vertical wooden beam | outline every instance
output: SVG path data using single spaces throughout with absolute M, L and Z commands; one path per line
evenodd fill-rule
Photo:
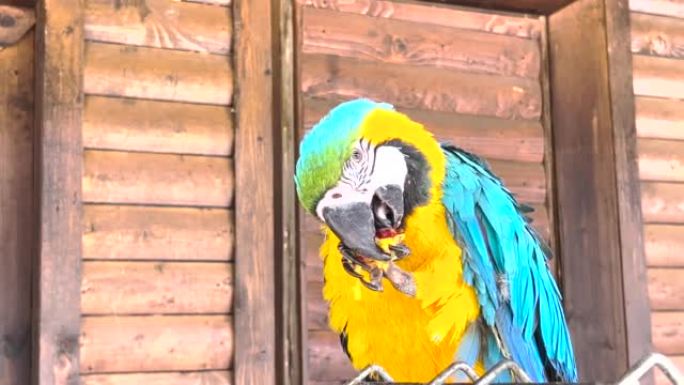
M 236 101 L 235 186 L 235 217 L 236 239 L 235 266 L 235 384 L 248 385 L 274 385 L 276 381 L 275 346 L 276 336 L 275 276 L 274 263 L 276 246 L 274 242 L 275 221 L 274 172 L 274 119 L 272 46 L 273 42 L 272 19 L 272 2 L 261 0 L 235 0 L 234 7 L 235 33 Z
M 637 354 L 649 348 L 645 343 L 649 328 L 644 292 L 646 285 L 643 269 L 644 260 L 634 138 L 634 99 L 627 77 L 631 76 L 631 64 L 629 58 L 629 27 L 623 19 L 629 11 L 625 1 L 601 0 L 579 0 L 549 17 L 553 134 L 561 264 L 561 270 L 568 320 L 572 333 L 582 381 L 613 381 L 621 376 Z
M 278 48 L 274 49 L 275 75 L 277 84 L 275 96 L 278 122 L 280 129 L 276 157 L 280 157 L 280 169 L 276 176 L 280 201 L 278 216 L 279 231 L 276 237 L 281 246 L 278 258 L 279 292 L 279 308 L 278 327 L 280 347 L 277 358 L 280 380 L 283 385 L 298 385 L 303 383 L 302 364 L 304 359 L 301 314 L 302 314 L 301 299 L 302 293 L 299 267 L 297 221 L 297 200 L 293 178 L 294 173 L 297 125 L 297 93 L 295 62 L 296 50 L 295 27 L 295 0 L 274 0 L 273 12 L 274 40 Z
M 79 384 L 80 285 L 81 281 L 81 198 L 82 143 L 81 138 L 83 38 L 82 0 L 42 0 L 37 4 L 36 79 L 36 138 L 35 151 L 38 233 L 34 282 L 34 385 Z
M 32 250 L 34 222 L 33 211 L 33 126 L 34 88 L 33 84 L 34 34 L 30 32 L 15 45 L 0 49 L 0 267 L 0 334 L 0 385 L 26 384 L 30 382 L 31 352 L 31 292 Z

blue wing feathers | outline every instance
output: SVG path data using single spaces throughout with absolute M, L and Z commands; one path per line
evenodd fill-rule
M 501 340 L 504 355 L 508 355 L 521 365 L 535 381 L 554 380 L 546 375 L 568 382 L 576 382 L 577 376 L 574 355 L 561 303 L 559 290 L 545 263 L 550 255 L 549 250 L 523 214 L 529 207 L 521 206 L 482 160 L 455 147 L 442 145 L 447 159 L 447 173 L 444 184 L 443 202 L 449 214 L 451 228 L 455 238 L 463 248 L 464 280 L 475 288 L 482 309 L 484 324 Z M 492 343 L 488 343 L 482 358 L 492 359 L 495 354 Z M 485 336 L 484 340 L 490 341 L 491 336 Z M 545 367 L 545 363 L 550 364 L 551 368 Z

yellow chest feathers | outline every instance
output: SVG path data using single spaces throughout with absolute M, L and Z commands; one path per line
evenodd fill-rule
M 413 274 L 417 288 L 416 298 L 411 298 L 397 291 L 385 279 L 383 292 L 371 291 L 344 270 L 338 248 L 339 240 L 331 231 L 326 230 L 326 240 L 320 249 L 324 259 L 324 296 L 330 305 L 330 325 L 334 331 L 347 334 L 347 349 L 357 370 L 372 364 L 382 365 L 396 380 L 404 382 L 427 382 L 452 362 L 460 339 L 469 323 L 479 316 L 479 307 L 474 290 L 462 280 L 461 250 L 455 242 L 447 226 L 444 209 L 441 205 L 427 205 L 416 209 L 406 221 L 405 243 L 411 250 L 411 255 L 398 263 L 402 269 Z

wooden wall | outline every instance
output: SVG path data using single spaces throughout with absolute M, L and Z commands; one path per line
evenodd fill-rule
M 169 0 L 147 0 L 124 2 L 117 0 L 85 0 L 85 28 L 83 140 L 83 235 L 81 361 L 83 385 L 144 384 L 230 384 L 233 353 L 232 302 L 233 294 L 233 119 L 231 109 L 233 98 L 233 71 L 231 55 L 232 17 L 228 0 L 177 1 Z
M 684 371 L 684 33 L 684 3 L 674 0 L 630 0 L 631 16 L 634 88 L 636 98 L 636 119 L 645 239 L 645 244 L 648 268 L 649 293 L 652 310 L 652 329 L 654 349 L 671 356 L 680 369 Z
M 17 43 L 4 48 L 0 46 L 0 307 L 0 335 L 2 339 L 0 353 L 0 385 L 29 384 L 31 361 L 31 280 L 34 213 L 33 186 L 34 92 L 33 87 L 34 31 L 25 35 Z
M 302 44 L 300 56 L 301 76 L 300 88 L 303 105 L 304 124 L 299 137 L 339 101 L 364 96 L 389 102 L 430 128 L 439 137 L 485 157 L 521 201 L 535 207 L 534 224 L 546 237 L 550 236 L 545 169 L 545 140 L 543 118 L 542 56 L 541 45 L 543 23 L 541 19 L 509 16 L 467 11 L 453 7 L 390 0 L 354 1 L 301 0 Z M 340 346 L 339 337 L 330 331 L 327 324 L 327 306 L 322 298 L 322 264 L 317 250 L 323 239 L 316 220 L 302 212 L 300 230 L 306 292 L 304 297 L 308 336 L 308 374 L 310 383 L 340 382 L 353 376 L 353 371 Z

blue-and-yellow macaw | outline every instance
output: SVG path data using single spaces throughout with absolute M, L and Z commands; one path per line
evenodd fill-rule
M 388 104 L 359 99 L 339 104 L 302 139 L 295 177 L 298 196 L 303 207 L 323 222 L 326 239 L 320 250 L 324 260 L 324 296 L 330 305 L 330 327 L 338 332 L 354 367 L 358 369 L 374 364 L 382 366 L 396 380 L 402 382 L 427 382 L 455 361 L 467 362 L 481 372 L 504 359 L 512 359 L 536 382 L 556 381 L 577 382 L 577 373 L 574 356 L 557 286 L 546 264 L 550 252 L 522 214 L 524 210 L 482 160 L 454 146 L 439 143 L 425 128 Z M 500 381 L 514 380 L 508 372 Z

